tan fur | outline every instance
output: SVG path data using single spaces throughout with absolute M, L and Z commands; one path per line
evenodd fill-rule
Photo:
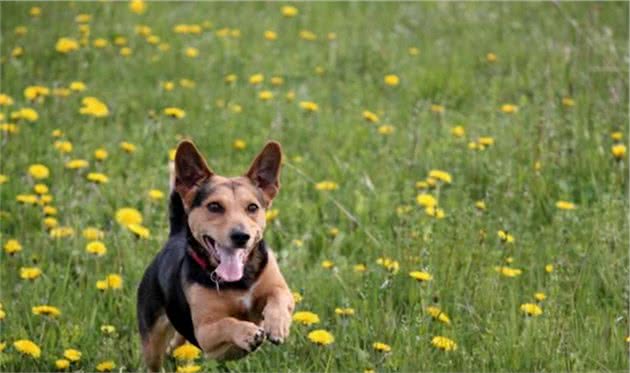
M 271 340 L 277 343 L 283 342 L 288 336 L 294 304 L 293 298 L 284 279 L 279 271 L 274 255 L 270 252 L 268 264 L 257 282 L 247 291 L 230 290 L 218 292 L 193 283 L 187 290 L 186 294 L 191 310 L 192 318 L 195 329 L 195 335 L 203 350 L 210 357 L 217 359 L 231 359 L 240 357 L 244 353 L 250 352 L 257 347 L 256 339 L 262 332 Z M 247 307 L 247 297 L 250 297 L 249 303 L 251 307 Z
M 175 330 L 166 316 L 162 314 L 156 322 L 147 338 L 142 343 L 143 355 L 149 371 L 154 372 L 159 371 L 162 364 L 162 360 L 167 348 L 169 342 Z

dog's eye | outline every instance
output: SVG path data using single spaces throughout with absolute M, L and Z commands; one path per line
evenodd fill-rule
M 247 206 L 247 211 L 251 213 L 253 213 L 257 212 L 259 208 L 256 204 L 252 203 Z
M 224 209 L 219 203 L 215 202 L 212 202 L 207 205 L 208 210 L 213 213 L 221 213 L 225 210 Z

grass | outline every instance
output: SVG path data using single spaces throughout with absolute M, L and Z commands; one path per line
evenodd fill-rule
M 99 362 L 112 359 L 122 371 L 142 369 L 135 315 L 135 290 L 144 269 L 167 238 L 166 202 L 149 200 L 148 189 L 168 190 L 168 153 L 180 138 L 192 138 L 219 174 L 240 175 L 268 138 L 282 142 L 286 155 L 281 191 L 273 206 L 280 214 L 269 225 L 266 238 L 276 252 L 288 283 L 304 297 L 296 309 L 317 312 L 322 322 L 313 326 L 294 325 L 289 342 L 279 348 L 266 343 L 260 351 L 227 366 L 234 371 L 533 371 L 624 370 L 628 364 L 628 161 L 611 155 L 613 131 L 628 137 L 628 3 L 297 3 L 298 16 L 283 18 L 280 3 L 149 3 L 144 15 L 131 13 L 127 3 L 106 2 L 14 3 L 1 2 L 1 92 L 12 96 L 14 105 L 0 107 L 6 122 L 17 122 L 19 134 L 2 133 L 0 169 L 9 179 L 0 186 L 2 246 L 16 238 L 24 249 L 15 255 L 0 254 L 1 301 L 6 317 L 0 321 L 0 341 L 7 344 L 0 356 L 0 368 L 5 371 L 50 371 L 68 347 L 83 352 L 75 368 L 92 372 Z M 51 169 L 47 180 L 60 225 L 75 228 L 74 237 L 52 239 L 43 224 L 42 207 L 16 203 L 16 195 L 31 193 L 35 182 L 26 170 L 36 162 Z M 73 81 L 85 82 L 87 91 L 31 103 L 22 95 L 26 86 L 66 87 Z M 139 209 L 152 235 L 141 240 L 114 221 L 115 212 L 123 206 Z M 54 45 L 61 36 L 81 40 L 76 14 L 91 14 L 89 45 L 67 54 L 57 53 Z M 95 258 L 86 253 L 82 229 L 96 226 L 105 232 L 106 256 Z M 107 104 L 110 115 L 100 119 L 79 114 L 80 100 L 93 95 Z M 454 181 L 423 192 L 415 187 L 433 168 L 448 171 Z M 446 215 L 442 220 L 431 217 L 414 201 L 420 192 L 435 196 Z M 12 342 L 25 338 L 35 341 L 43 351 L 38 359 L 21 356 Z M 335 336 L 335 344 L 320 348 L 306 339 L 308 331 L 325 328 Z M 546 294 L 539 317 L 526 317 L 519 308 L 540 291 Z M 134 32 L 135 25 L 145 24 L 171 48 L 164 52 Z M 122 275 L 123 288 L 100 292 L 94 283 L 111 273 Z M 173 25 L 211 21 L 200 35 L 176 35 Z M 11 111 L 30 106 L 40 114 L 35 123 L 9 119 Z M 73 145 L 72 153 L 62 154 L 54 146 L 53 129 L 60 129 Z M 456 341 L 458 350 L 446 353 L 431 346 L 431 338 L 440 335 Z M 57 319 L 32 314 L 31 307 L 44 303 L 58 307 L 62 313 Z M 432 320 L 425 309 L 437 305 L 451 318 L 451 326 Z M 18 276 L 25 265 L 41 267 L 43 275 L 32 282 Z M 125 36 L 133 54 L 124 58 L 112 43 L 116 36 Z M 469 142 L 488 135 L 496 142 L 483 150 L 469 150 Z M 110 180 L 98 186 L 85 180 L 87 172 L 104 172 Z M 399 270 L 393 274 L 375 262 L 382 256 L 398 261 Z M 505 265 L 523 270 L 514 278 L 502 277 L 493 267 Z M 90 160 L 88 169 L 69 170 L 63 164 L 74 158 Z M 420 284 L 407 275 L 414 270 L 428 271 L 434 280 Z M 178 121 L 161 113 L 169 105 L 183 109 L 187 115 Z M 318 191 L 313 185 L 326 179 L 338 183 L 338 190 Z M 319 104 L 319 112 L 305 113 L 297 103 L 306 100 Z M 501 243 L 496 231 L 505 229 L 516 238 L 513 244 Z M 355 317 L 336 317 L 335 307 L 354 307 Z M 101 146 L 109 152 L 108 160 L 97 162 L 92 153 Z M 391 353 L 374 352 L 372 344 L 378 341 L 391 345 Z M 127 154 L 118 147 L 122 140 L 137 145 L 136 153 Z M 577 210 L 559 210 L 555 205 L 560 199 L 575 203 Z M 379 114 L 378 125 L 362 119 L 364 109 Z M 318 39 L 310 42 L 297 37 L 300 30 L 312 30 Z M 248 78 L 258 72 L 266 77 L 260 86 L 249 85 Z M 99 329 L 102 324 L 114 324 L 117 333 L 106 337 Z M 396 87 L 383 84 L 386 73 L 401 77 Z M 271 90 L 275 97 L 267 103 L 257 98 L 260 90 Z M 110 44 L 101 50 L 90 45 L 97 38 L 106 38 Z M 381 124 L 391 124 L 396 129 L 389 136 L 378 133 Z M 219 35 L 223 27 L 240 30 L 240 37 Z M 198 48 L 199 56 L 191 59 L 181 52 L 187 47 Z M 466 128 L 461 139 L 450 134 L 456 124 Z M 278 32 L 275 42 L 263 39 L 265 29 Z M 502 113 L 503 104 L 518 105 L 517 113 Z M 233 86 L 223 83 L 227 73 L 239 76 Z M 283 76 L 284 85 L 271 86 L 271 76 Z M 179 86 L 183 77 L 196 83 L 192 89 Z M 232 147 L 237 138 L 247 142 L 243 151 Z M 199 360 L 204 370 L 216 368 L 215 362 Z M 41 6 L 39 18 L 28 15 L 32 6 Z M 21 24 L 29 29 L 23 37 L 13 31 Z M 354 264 L 365 263 L 367 272 L 355 273 Z M 164 81 L 175 81 L 175 90 L 164 91 Z M 22 56 L 10 57 L 16 46 L 25 48 Z M 322 269 L 323 260 L 334 261 L 334 269 Z M 486 211 L 475 209 L 478 200 L 486 201 Z M 430 110 L 435 103 L 445 108 L 441 114 Z M 575 106 L 562 105 L 565 97 L 573 98 Z M 166 370 L 176 370 L 175 361 L 168 360 Z M 498 57 L 494 63 L 486 59 L 490 51 Z M 284 98 L 290 90 L 296 95 L 292 102 Z

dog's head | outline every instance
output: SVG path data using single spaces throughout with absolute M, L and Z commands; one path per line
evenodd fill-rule
M 227 178 L 213 173 L 202 156 L 191 142 L 183 141 L 178 146 L 175 158 L 175 190 L 180 196 L 188 216 L 188 223 L 193 236 L 207 252 L 212 265 L 216 267 L 215 273 L 224 281 L 229 282 L 239 281 L 243 276 L 245 265 L 251 254 L 262 238 L 266 222 L 265 217 L 265 210 L 269 208 L 280 187 L 279 179 L 282 154 L 280 145 L 275 142 L 269 142 L 255 159 L 244 176 Z

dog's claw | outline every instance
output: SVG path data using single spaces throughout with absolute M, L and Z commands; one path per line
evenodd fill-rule
M 255 351 L 263 342 L 265 338 L 265 334 L 263 329 L 259 328 L 253 338 L 249 346 L 250 351 Z

